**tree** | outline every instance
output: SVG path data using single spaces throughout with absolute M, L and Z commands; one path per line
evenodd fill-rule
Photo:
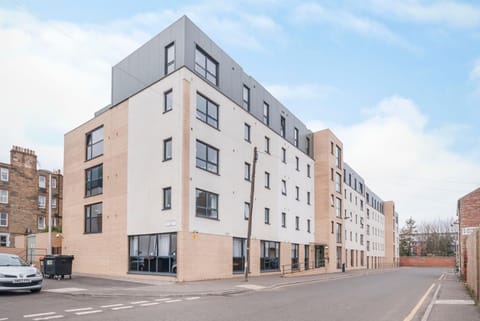
M 456 232 L 453 226 L 453 219 L 438 219 L 431 222 L 423 222 L 419 227 L 418 232 L 418 240 L 421 246 L 421 256 L 455 256 L 455 238 Z
M 405 225 L 400 232 L 400 256 L 410 256 L 414 255 L 414 253 L 415 239 L 414 239 L 416 232 L 416 224 L 415 220 L 411 217 L 410 218 L 406 220 Z

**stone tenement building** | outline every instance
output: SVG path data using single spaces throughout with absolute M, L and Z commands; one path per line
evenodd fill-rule
M 0 162 L 0 247 L 15 247 L 15 236 L 35 233 L 45 230 L 48 224 L 48 206 L 52 205 L 52 226 L 57 227 L 61 226 L 62 210 L 62 190 L 63 178 L 59 171 L 52 172 L 45 170 L 37 170 L 37 157 L 34 151 L 17 146 L 13 146 L 10 152 L 10 164 Z M 52 201 L 48 201 L 49 174 L 52 174 Z M 23 244 L 17 244 L 17 247 L 23 247 Z

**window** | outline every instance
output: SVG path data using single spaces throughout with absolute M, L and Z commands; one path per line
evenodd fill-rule
M 280 135 L 285 138 L 285 119 L 282 115 L 280 118 Z
M 166 161 L 171 160 L 172 158 L 172 138 L 170 138 L 163 141 L 163 160 Z
M 264 223 L 266 224 L 270 224 L 270 210 L 269 208 L 265 208 L 264 211 Z
M 57 187 L 57 179 L 53 177 L 51 179 L 51 185 L 52 189 L 56 189 Z
M 245 265 L 246 249 L 246 239 L 242 238 L 233 238 L 233 273 L 237 273 L 244 272 Z
M 242 101 L 242 105 L 245 110 L 250 111 L 250 88 L 245 85 L 243 86 Z
M 299 197 L 300 191 L 299 190 L 299 186 L 294 187 L 296 188 L 296 200 L 299 201 Z
M 333 156 L 334 152 L 334 145 L 332 141 L 330 145 L 331 149 L 331 153 Z
M 6 190 L 0 190 L 0 203 L 7 204 L 8 204 L 8 191 Z
M 245 162 L 244 165 L 244 179 L 248 181 L 250 181 L 250 167 L 251 167 L 249 163 Z
M 197 119 L 198 119 L 211 126 L 218 129 L 218 105 L 201 94 L 197 93 L 197 99 L 196 103 L 197 103 L 196 113 Z
M 9 234 L 0 234 L 0 247 L 8 247 L 9 245 Z
M 336 198 L 335 208 L 336 210 L 336 215 L 337 217 L 341 217 L 341 200 L 340 198 Z
M 218 219 L 218 194 L 217 194 L 199 189 L 196 189 L 196 216 L 201 217 L 213 219 Z
M 218 84 L 218 79 L 217 75 L 218 71 L 218 63 L 209 56 L 201 49 L 197 46 L 195 53 L 195 71 L 199 73 L 202 77 L 206 79 L 213 84 L 216 85 Z
M 266 188 L 270 188 L 270 173 L 266 172 L 265 173 L 265 178 L 264 176 L 265 183 L 264 181 L 265 187 Z
M 251 140 L 250 133 L 251 127 L 246 122 L 244 125 L 244 137 L 245 141 L 249 142 L 251 141 L 250 138 Z
M 311 167 L 308 163 L 307 166 L 307 177 L 311 178 L 309 177 L 311 177 L 310 169 L 311 171 Z
M 159 234 L 143 235 L 129 236 L 129 272 L 156 273 L 165 273 L 172 274 L 176 273 L 177 269 L 176 255 L 177 251 L 177 237 L 176 233 L 168 233 L 164 234 Z
M 5 227 L 9 226 L 8 225 L 8 214 L 6 213 L 0 213 L 0 226 Z
M 332 168 L 330 168 L 330 177 L 331 181 L 334 181 L 334 169 Z
M 282 147 L 281 150 L 281 158 L 283 163 L 286 163 L 286 149 Z
M 261 247 L 260 268 L 261 272 L 268 271 L 278 271 L 280 266 L 279 267 L 280 255 L 280 243 L 271 241 L 261 241 Z
M 164 93 L 164 112 L 167 112 L 172 110 L 173 108 L 173 91 L 170 89 Z
M 338 223 L 336 225 L 336 242 L 338 243 L 342 243 L 342 225 Z
M 299 224 L 300 226 L 299 220 L 299 216 L 296 216 L 295 219 L 295 229 L 298 230 L 299 230 Z
M 171 203 L 171 187 L 167 187 L 163 189 L 163 209 L 171 209 L 172 204 Z
M 299 171 L 299 157 L 296 156 L 295 159 L 296 157 L 296 170 Z
M 309 155 L 310 155 L 310 138 L 308 137 L 306 137 L 306 154 Z
M 361 211 L 363 211 L 364 205 L 363 200 L 360 200 L 360 207 Z
M 336 192 L 341 193 L 341 175 L 338 173 L 336 173 L 336 181 L 335 179 L 336 187 Z
M 299 133 L 298 128 L 295 127 L 294 130 L 294 144 L 297 148 L 298 146 L 298 137 Z
M 310 205 L 311 205 L 310 196 L 310 192 L 307 192 L 307 204 Z
M 337 168 L 341 168 L 341 150 L 339 146 L 336 146 L 335 153 L 336 164 Z
M 281 221 L 282 227 L 286 228 L 286 214 L 287 213 L 283 212 L 281 214 Z
M 291 266 L 292 270 L 295 270 L 299 268 L 299 244 L 292 243 L 291 252 Z
M 9 169 L 7 168 L 0 168 L 0 180 L 3 181 L 7 182 L 9 179 Z
M 46 206 L 46 197 L 42 195 L 38 196 L 39 209 L 40 208 L 45 208 Z
M 269 137 L 266 137 L 265 135 L 264 146 L 264 151 L 269 154 L 270 152 L 270 141 Z
M 57 198 L 53 197 L 51 200 L 51 208 L 56 208 L 57 206 Z
M 172 43 L 165 47 L 165 73 L 168 74 L 174 71 L 175 67 L 175 45 L 176 44 Z
M 197 140 L 196 145 L 196 167 L 214 173 L 218 174 L 218 158 L 219 150 L 211 146 Z
M 45 217 L 46 216 L 38 216 L 37 223 L 37 228 L 40 230 L 42 230 L 46 228 Z
M 307 219 L 307 232 L 310 233 L 311 231 L 311 220 L 309 219 Z
M 269 109 L 269 104 L 265 102 L 263 104 L 263 123 L 267 125 L 268 127 L 269 123 L 270 114 Z
M 92 204 L 85 206 L 85 232 L 86 234 L 93 233 L 101 233 L 102 231 L 102 204 L 101 202 L 99 203 Z
M 250 209 L 250 203 L 246 202 L 244 204 L 244 219 L 247 220 L 249 219 Z
M 282 195 L 287 195 L 286 181 L 284 180 L 282 180 L 281 183 L 281 187 Z
M 42 188 L 46 188 L 46 177 L 41 175 L 40 177 L 39 175 L 39 187 Z
M 334 234 L 334 221 L 331 221 L 331 234 Z
M 101 155 L 103 155 L 104 143 L 104 129 L 105 128 L 101 127 L 94 130 L 86 135 L 86 160 L 89 160 Z
M 86 197 L 101 194 L 103 191 L 103 165 L 100 165 L 96 166 L 86 170 Z

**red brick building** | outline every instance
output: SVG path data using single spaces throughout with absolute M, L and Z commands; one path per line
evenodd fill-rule
M 459 250 L 460 266 L 461 272 L 466 281 L 468 259 L 466 250 L 466 237 L 474 230 L 480 228 L 480 188 L 477 189 L 464 196 L 458 200 L 457 208 L 457 212 L 459 227 L 459 239 L 460 243 Z
M 4 163 L 0 162 L 0 247 L 15 247 L 15 236 L 41 232 L 48 228 L 48 206 L 52 206 L 52 227 L 60 227 L 62 215 L 62 202 L 63 196 L 62 192 L 63 178 L 59 171 L 52 172 L 45 170 L 37 170 L 37 157 L 34 151 L 16 146 L 13 146 L 10 152 L 10 163 Z M 49 182 L 50 173 L 52 178 L 52 195 L 51 202 L 48 198 Z M 18 244 L 17 247 L 23 247 L 23 244 Z

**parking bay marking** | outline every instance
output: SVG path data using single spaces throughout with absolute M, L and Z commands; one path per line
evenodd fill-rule
M 160 298 L 162 299 L 157 299 L 154 301 L 160 302 L 164 301 L 168 301 L 172 299 L 170 298 Z
M 100 307 L 102 308 L 110 308 L 123 306 L 123 304 L 111 304 L 109 305 L 104 305 Z
M 0 321 L 4 321 L 8 320 L 8 318 L 0 318 Z
M 151 302 L 149 301 L 133 301 L 135 302 L 130 302 L 130 304 L 135 304 L 133 305 L 137 304 L 141 304 Z
M 139 305 L 143 307 L 157 305 L 161 303 L 157 302 L 151 302 L 149 303 L 144 303 Z
M 188 300 L 188 301 L 200 299 L 200 297 L 189 297 L 184 300 Z
M 170 303 L 179 302 L 183 301 L 180 299 L 175 299 L 177 300 L 173 300 L 165 301 L 165 303 Z
M 88 308 L 81 308 L 71 309 L 63 310 L 66 312 L 77 312 L 81 311 L 92 310 L 92 308 L 90 307 L 86 307 Z
M 112 310 L 117 311 L 115 310 L 129 309 L 134 307 L 132 306 L 118 306 L 120 307 L 115 307 L 110 310 Z
M 24 314 L 24 318 L 31 318 L 45 316 L 56 314 L 56 312 L 46 312 L 45 313 L 41 313 L 25 315 Z
M 33 321 L 39 321 L 55 319 L 63 318 L 65 316 L 61 315 L 51 315 L 53 316 L 41 317 L 33 319 Z
M 85 315 L 89 314 L 100 313 L 104 311 L 102 310 L 91 310 L 89 311 L 77 312 L 74 314 L 79 315 Z

